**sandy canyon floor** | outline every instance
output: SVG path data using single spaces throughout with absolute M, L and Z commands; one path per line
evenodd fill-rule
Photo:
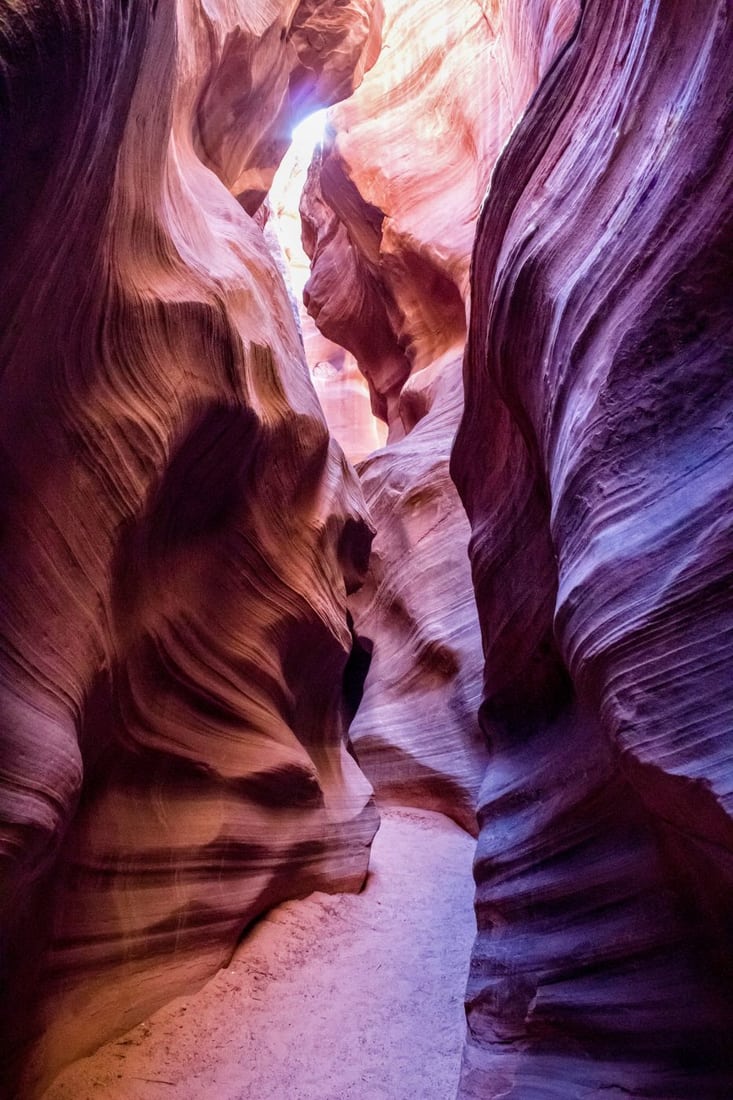
M 395 808 L 383 810 L 366 888 L 359 896 L 317 894 L 278 906 L 263 919 L 237 950 L 231 964 L 194 995 L 177 999 L 126 1035 L 67 1069 L 45 1094 L 44 1100 L 373 1100 L 451 1100 L 455 1096 L 464 1031 L 463 993 L 474 932 L 472 862 L 474 839 L 440 814 Z

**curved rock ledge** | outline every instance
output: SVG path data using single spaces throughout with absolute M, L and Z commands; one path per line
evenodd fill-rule
M 422 806 L 447 814 L 475 836 L 477 829 L 475 811 L 479 786 L 489 759 L 477 718 L 481 684 L 482 650 L 467 553 L 468 524 L 448 471 L 450 450 L 462 409 L 461 359 L 437 373 L 428 386 L 428 370 L 415 377 L 423 383 L 421 390 L 405 389 L 420 420 L 405 438 L 375 453 L 357 467 L 376 533 L 365 584 L 349 600 L 358 644 L 369 656 L 369 671 L 360 705 L 348 732 L 358 759 L 380 800 Z

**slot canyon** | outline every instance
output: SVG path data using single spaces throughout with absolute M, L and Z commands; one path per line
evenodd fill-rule
M 733 1092 L 733 9 L 730 0 L 9 0 L 0 7 L 0 606 L 0 1100 L 573 1100 L 620 1096 L 658 1100 L 730 1100 Z

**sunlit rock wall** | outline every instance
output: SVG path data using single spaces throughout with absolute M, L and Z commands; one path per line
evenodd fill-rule
M 463 402 L 458 368 L 465 338 L 470 255 L 478 213 L 496 157 L 536 85 L 575 23 L 577 3 L 493 4 L 389 1 L 386 5 L 383 50 L 352 99 L 329 112 L 331 136 L 313 162 L 301 204 L 306 251 L 312 256 L 311 276 L 305 288 L 306 305 L 322 332 L 352 351 L 370 386 L 373 410 L 388 424 L 390 444 L 359 467 L 377 534 L 367 584 L 351 603 L 356 633 L 371 661 L 363 699 L 350 733 L 358 756 L 380 796 L 443 809 L 475 832 L 474 800 L 488 759 L 476 726 L 482 659 L 467 553 L 469 526 L 448 472 L 448 459 Z
M 493 750 L 482 793 L 476 874 L 479 933 L 468 982 L 469 1033 L 461 1097 L 580 1098 L 612 1094 L 665 1098 L 731 1096 L 731 921 L 733 901 L 731 605 L 733 425 L 731 300 L 733 236 L 731 13 L 725 1 L 619 4 L 587 0 L 576 36 L 542 86 L 499 161 L 481 217 L 473 263 L 473 311 L 465 368 L 466 402 L 452 467 L 472 524 L 471 556 L 485 651 L 483 726 Z
M 345 597 L 365 570 L 370 540 L 360 487 L 328 433 L 308 376 L 290 302 L 260 230 L 250 217 L 273 175 L 286 133 L 299 112 L 347 93 L 377 53 L 380 13 L 369 0 L 340 3 L 70 3 L 15 4 L 0 17 L 0 163 L 1 500 L 0 791 L 2 1064 L 8 1096 L 28 1096 L 56 1069 L 225 963 L 246 924 L 274 901 L 313 889 L 358 888 L 376 823 L 369 786 L 343 747 L 342 676 L 350 643 Z
M 372 413 L 368 385 L 352 354 L 323 335 L 305 308 L 302 291 L 310 275 L 310 262 L 303 249 L 299 204 L 315 145 L 325 125 L 325 110 L 311 116 L 294 131 L 293 142 L 276 174 L 268 199 L 271 213 L 268 223 L 276 242 L 276 249 L 284 256 L 287 266 L 286 278 L 290 288 L 303 339 L 306 361 L 330 431 L 352 463 L 358 462 L 384 444 L 387 426 Z
M 409 374 L 460 353 L 464 343 L 469 264 L 478 213 L 496 157 L 537 84 L 575 23 L 578 5 L 574 0 L 545 0 L 533 3 L 478 3 L 474 0 L 457 0 L 449 5 L 430 0 L 387 0 L 381 55 L 354 96 L 328 114 L 335 134 L 315 163 L 303 198 L 304 244 L 312 260 L 312 274 L 305 291 L 307 307 L 324 333 L 353 352 L 370 385 L 374 410 L 390 425 L 390 439 L 404 434 L 398 397 Z
M 362 701 L 349 730 L 360 762 L 382 800 L 422 806 L 447 814 L 475 835 L 475 809 L 479 786 L 487 765 L 487 753 L 477 719 L 481 685 L 481 644 L 467 553 L 468 523 L 449 476 L 450 450 L 462 409 L 461 360 L 457 359 L 428 381 L 429 370 L 417 376 L 424 385 L 409 396 L 420 403 L 421 419 L 404 439 L 380 450 L 357 467 L 376 532 L 366 583 L 349 601 L 362 653 L 371 658 Z

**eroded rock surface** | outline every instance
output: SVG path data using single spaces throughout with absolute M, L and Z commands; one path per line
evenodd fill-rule
M 326 111 L 311 116 L 295 131 L 293 143 L 279 169 L 268 197 L 272 215 L 267 223 L 275 238 L 275 248 L 287 261 L 286 281 L 290 288 L 303 340 L 306 360 L 330 431 L 352 463 L 360 461 L 383 445 L 387 434 L 386 425 L 372 414 L 369 387 L 352 354 L 323 335 L 307 312 L 303 300 L 303 289 L 310 275 L 310 262 L 303 249 L 301 219 L 298 207 L 315 147 L 324 129 Z
M 487 764 L 486 748 L 477 720 L 481 683 L 481 641 L 467 555 L 468 523 L 449 475 L 450 450 L 462 409 L 461 359 L 438 372 L 428 385 L 428 370 L 417 376 L 426 385 L 411 394 L 414 410 L 419 401 L 419 422 L 405 438 L 377 452 L 357 467 L 376 532 L 366 583 L 349 601 L 357 636 L 357 647 L 369 660 L 364 696 L 349 730 L 359 761 L 382 800 L 427 807 L 447 814 L 476 835 L 476 795 Z
M 269 904 L 312 889 L 356 888 L 364 877 L 376 818 L 369 786 L 343 747 L 341 679 L 350 643 L 344 601 L 365 570 L 371 536 L 358 483 L 330 438 L 310 382 L 285 287 L 251 213 L 267 188 L 285 137 L 298 112 L 347 93 L 376 54 L 381 12 L 370 0 L 335 3 L 56 3 L 14 5 L 0 22 L 2 311 L 0 432 L 2 495 L 0 691 L 3 713 L 0 795 L 3 1061 L 12 1097 L 29 1094 L 59 1066 L 131 1024 L 226 961 L 246 925 Z
M 574 25 L 579 4 L 573 0 L 496 4 L 457 0 L 448 7 L 433 0 L 387 0 L 381 55 L 354 96 L 329 113 L 334 135 L 314 164 L 303 198 L 304 244 L 312 260 L 312 275 L 306 287 L 306 304 L 322 332 L 353 352 L 371 387 L 373 408 L 390 426 L 390 439 L 398 438 L 407 430 L 400 417 L 399 395 L 409 375 L 442 359 L 448 363 L 463 349 L 469 265 L 477 217 L 496 158 L 537 84 Z
M 731 819 L 731 575 L 732 345 L 730 304 L 732 237 L 730 11 L 724 2 L 612 5 L 589 0 L 573 40 L 540 89 L 497 166 L 479 227 L 474 260 L 472 321 L 466 360 L 466 407 L 452 467 L 472 523 L 471 556 L 486 653 L 482 725 L 494 748 L 481 797 L 476 877 L 479 932 L 469 980 L 469 1037 L 461 1086 L 462 1097 L 596 1097 L 607 1091 L 668 1099 L 730 1096 L 732 824 Z
M 421 811 L 388 808 L 381 817 L 364 892 L 331 896 L 316 892 L 307 898 L 289 901 L 264 915 L 231 960 L 203 989 L 176 999 L 138 1027 L 63 1072 L 42 1100 L 158 1100 L 168 1094 L 180 1100 L 390 1100 L 445 1100 L 455 1094 L 465 1030 L 463 996 L 473 933 L 472 839 L 443 816 Z
M 330 112 L 328 139 L 312 165 L 301 204 L 305 246 L 313 261 L 304 299 L 320 330 L 352 351 L 370 386 L 373 410 L 389 425 L 389 445 L 358 466 L 377 533 L 366 586 L 350 602 L 364 665 L 371 659 L 365 693 L 350 732 L 356 753 L 380 796 L 444 810 L 475 833 L 474 799 L 488 757 L 476 724 L 483 654 L 467 558 L 468 524 L 448 471 L 448 458 L 463 404 L 458 366 L 464 344 L 470 255 L 478 212 L 496 157 L 534 89 L 573 26 L 578 6 L 572 2 L 491 5 L 392 0 L 386 4 L 383 52 L 353 97 Z

